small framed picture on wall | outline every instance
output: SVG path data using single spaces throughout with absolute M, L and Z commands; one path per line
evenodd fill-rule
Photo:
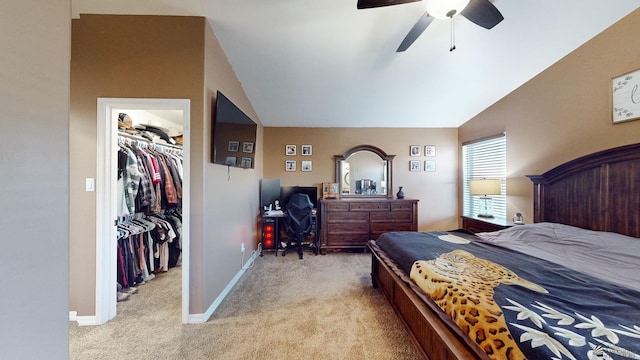
M 236 164 L 236 157 L 234 157 L 228 156 L 227 158 L 226 156 L 225 164 L 228 165 L 235 166 Z
M 308 160 L 302 160 L 301 163 L 301 171 L 306 172 L 311 172 L 312 170 L 312 161 Z
M 422 170 L 421 169 L 421 161 L 419 160 L 410 160 L 410 171 L 414 172 Z
M 285 155 L 290 156 L 295 156 L 297 152 L 297 148 L 296 145 L 285 145 Z
M 285 163 L 285 171 L 291 172 L 295 172 L 296 170 L 296 161 L 294 160 L 286 160 Z
M 229 141 L 228 146 L 228 151 L 231 152 L 235 152 L 239 151 L 239 141 Z
M 312 154 L 312 145 L 301 145 L 301 155 L 304 156 L 311 156 Z
M 419 145 L 411 145 L 410 148 L 410 156 L 421 156 L 421 146 Z
M 436 156 L 436 146 L 434 145 L 426 145 L 425 148 L 425 156 L 429 157 L 433 157 Z
M 430 172 L 435 171 L 436 169 L 436 161 L 434 160 L 426 160 L 425 163 L 425 171 Z
M 243 152 L 246 153 L 253 153 L 254 147 L 254 143 L 252 142 L 243 142 Z

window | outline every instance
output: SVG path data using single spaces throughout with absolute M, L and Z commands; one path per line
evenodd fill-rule
M 463 157 L 463 214 L 469 216 L 473 216 L 478 214 L 480 210 L 480 202 L 479 197 L 470 195 L 469 186 L 469 180 L 474 179 L 501 179 L 501 195 L 492 195 L 493 216 L 506 219 L 506 138 L 505 133 L 495 136 L 465 143 L 464 142 L 462 147 Z

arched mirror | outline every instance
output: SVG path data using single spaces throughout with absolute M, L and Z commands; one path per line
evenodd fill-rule
M 389 155 L 377 147 L 369 145 L 361 145 L 350 149 L 341 155 L 334 155 L 336 170 L 336 181 L 339 185 L 340 197 L 380 197 L 393 198 L 392 191 L 392 161 L 395 155 Z

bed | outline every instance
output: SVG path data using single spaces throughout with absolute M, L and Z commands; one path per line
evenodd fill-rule
M 442 232 L 409 232 L 387 233 L 368 244 L 372 254 L 372 282 L 385 294 L 424 359 L 554 358 L 559 359 L 640 359 L 640 268 L 640 144 L 633 144 L 591 154 L 563 164 L 541 175 L 532 176 L 534 199 L 534 224 L 516 226 L 499 232 L 474 234 L 461 230 Z M 464 271 L 451 265 L 457 262 L 498 275 L 475 274 L 483 280 L 457 278 Z M 478 296 L 496 302 L 480 309 L 467 305 L 468 294 L 482 288 Z M 444 303 L 447 297 L 466 302 L 464 306 Z M 441 279 L 443 268 L 453 276 Z M 585 260 L 588 254 L 595 254 L 595 259 Z

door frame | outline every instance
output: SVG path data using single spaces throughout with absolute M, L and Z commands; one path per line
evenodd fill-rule
M 126 109 L 151 110 L 182 110 L 183 116 L 183 186 L 182 191 L 183 197 L 182 212 L 183 216 L 182 233 L 182 308 L 181 313 L 182 323 L 188 323 L 189 315 L 189 267 L 190 229 L 189 225 L 190 195 L 190 99 L 109 98 L 97 98 L 97 149 L 96 192 L 96 274 L 95 293 L 96 325 L 103 324 L 112 319 L 116 316 L 117 290 L 116 286 L 117 278 L 117 253 L 114 239 L 118 238 L 115 224 L 117 213 L 117 118 L 114 113 Z

